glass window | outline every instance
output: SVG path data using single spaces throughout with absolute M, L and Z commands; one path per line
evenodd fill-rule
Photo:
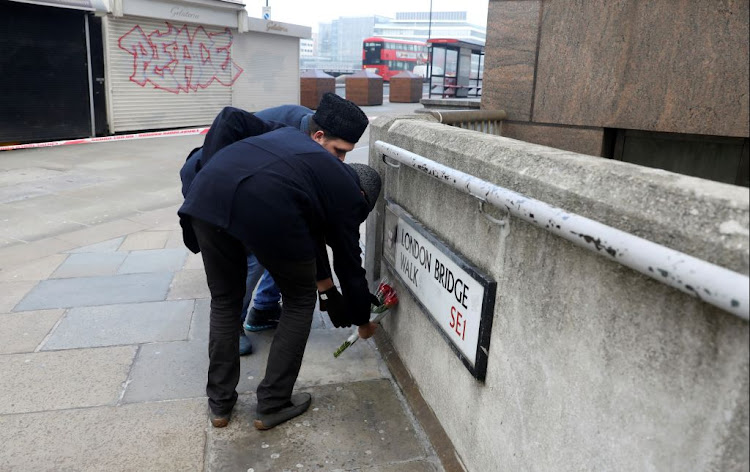
M 475 79 L 479 78 L 479 70 L 480 56 L 477 54 L 473 53 L 471 56 L 471 62 L 470 77 L 471 79 Z
M 458 51 L 450 48 L 447 52 L 445 62 L 445 76 L 455 77 L 457 72 Z
M 442 73 L 445 69 L 445 55 L 446 51 L 444 48 L 440 48 L 434 47 L 432 54 L 432 66 L 434 70 L 434 74 L 438 75 L 442 75 Z M 440 71 L 440 73 L 437 72 Z

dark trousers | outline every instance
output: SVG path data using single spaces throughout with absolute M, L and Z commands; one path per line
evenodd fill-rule
M 236 387 L 239 380 L 240 371 L 238 331 L 241 325 L 240 315 L 246 286 L 247 258 L 250 251 L 238 240 L 220 228 L 193 218 L 192 223 L 202 255 L 211 298 L 209 344 L 209 370 L 206 390 L 211 410 L 217 414 L 225 414 L 231 411 L 237 399 Z M 316 299 L 315 261 L 285 261 L 273 255 L 254 252 L 259 261 L 269 272 L 279 287 L 282 296 L 283 310 L 271 347 L 267 363 L 265 376 L 257 389 L 258 413 L 270 413 L 287 405 L 299 372 L 307 340 L 309 336 Z

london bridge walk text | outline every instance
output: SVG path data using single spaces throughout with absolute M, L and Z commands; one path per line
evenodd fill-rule
M 467 303 L 469 288 L 463 280 L 457 276 L 422 244 L 406 230 L 401 230 L 399 243 L 405 251 L 400 253 L 399 265 L 401 270 L 417 289 L 419 286 L 420 271 L 425 270 L 427 275 L 432 277 L 465 308 L 468 309 Z

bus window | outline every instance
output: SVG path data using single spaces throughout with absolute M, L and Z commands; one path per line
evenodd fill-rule
M 364 60 L 363 65 L 376 65 L 381 64 L 381 43 L 367 42 L 369 43 L 365 43 Z

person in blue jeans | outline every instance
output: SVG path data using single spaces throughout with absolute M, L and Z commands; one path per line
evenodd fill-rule
M 269 273 L 257 260 L 256 256 L 252 255 L 247 258 L 248 273 L 246 285 L 247 289 L 243 305 L 242 318 L 244 322 L 243 327 L 246 331 L 256 332 L 275 328 L 278 324 L 278 320 L 281 313 L 280 302 L 281 294 L 272 277 Z M 256 290 L 254 298 L 252 292 Z M 252 301 L 252 308 L 249 307 Z
M 268 122 L 294 127 L 316 139 L 331 135 L 313 119 L 315 112 L 309 108 L 298 105 L 283 105 L 252 113 L 233 107 L 227 107 L 221 111 L 212 124 L 211 129 L 219 146 L 226 146 L 247 137 L 248 130 L 242 128 L 248 121 L 248 117 L 252 115 Z M 240 322 L 244 330 L 255 332 L 276 328 L 281 314 L 280 300 L 281 296 L 279 289 L 271 276 L 252 254 L 247 258 L 247 271 L 246 290 Z M 193 149 L 180 172 L 183 183 L 189 182 L 202 167 L 201 161 L 203 148 Z M 347 153 L 353 149 L 356 144 L 341 138 L 335 137 L 325 141 L 324 148 L 343 162 Z M 249 355 L 252 351 L 252 342 L 240 328 L 240 355 Z M 332 288 L 333 284 L 332 280 L 318 283 L 321 291 Z M 183 184 L 182 193 L 186 195 L 188 188 Z M 253 300 L 253 293 L 257 285 L 257 290 Z M 321 104 L 327 99 L 324 95 Z

